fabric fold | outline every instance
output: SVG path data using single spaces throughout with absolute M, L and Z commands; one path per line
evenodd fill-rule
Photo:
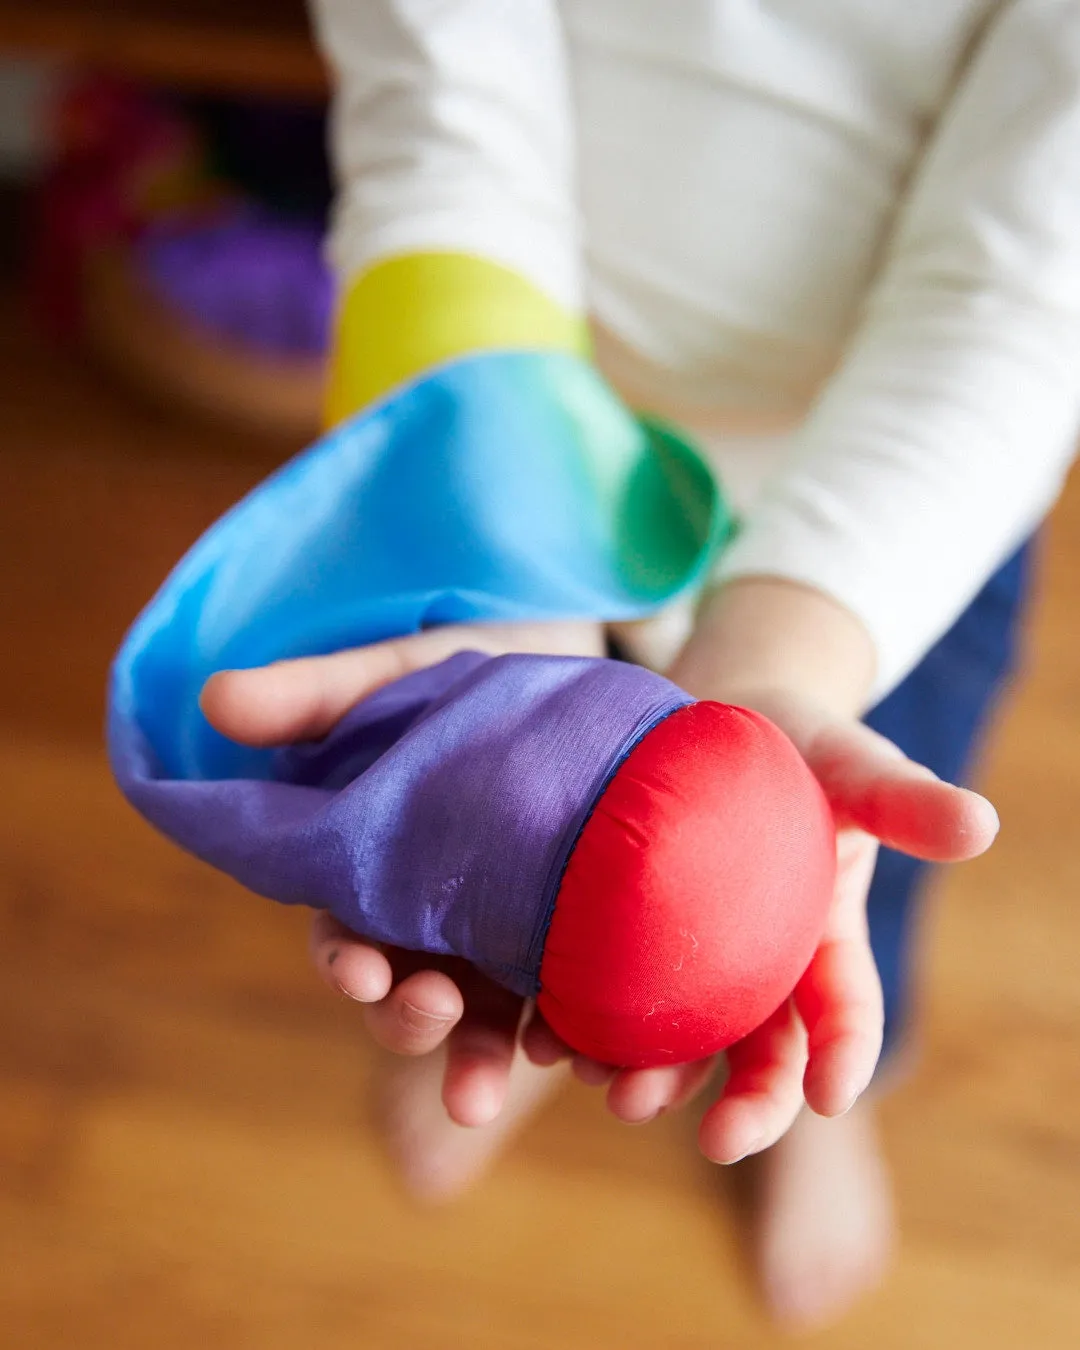
M 202 684 L 217 670 L 339 650 L 450 623 L 570 617 L 623 619 L 641 616 L 698 582 L 729 525 L 717 486 L 693 450 L 669 429 L 633 419 L 586 363 L 563 353 L 497 353 L 469 358 L 432 372 L 336 430 L 257 488 L 197 541 L 132 627 L 113 665 L 109 713 L 109 753 L 120 788 L 144 815 L 178 843 L 265 896 L 324 908 L 373 940 L 470 959 L 519 993 L 533 993 L 552 888 L 589 808 L 630 746 L 689 697 L 661 677 L 625 663 L 554 657 L 487 658 L 467 653 L 384 688 L 358 705 L 323 743 L 276 752 L 235 746 L 209 727 L 197 704 Z

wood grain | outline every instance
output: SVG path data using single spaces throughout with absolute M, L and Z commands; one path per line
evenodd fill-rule
M 305 967 L 303 916 L 253 899 L 156 838 L 116 797 L 99 746 L 105 664 L 124 626 L 187 542 L 282 454 L 254 441 L 171 420 L 156 407 L 137 405 L 89 366 L 43 351 L 9 313 L 0 316 L 0 601 L 4 642 L 0 681 L 0 1344 L 13 1350 L 318 1350 L 614 1348 L 621 1350 L 751 1350 L 783 1343 L 761 1316 L 739 1252 L 739 1211 L 727 1180 L 695 1159 L 684 1119 L 634 1131 L 608 1121 L 596 1096 L 573 1090 L 542 1117 L 477 1193 L 447 1211 L 425 1214 L 402 1199 L 366 1115 L 368 1057 L 353 1010 L 321 989 Z M 1003 836 L 989 858 L 956 870 L 939 888 L 927 931 L 925 1036 L 919 1068 L 886 1108 L 905 1233 L 898 1270 L 886 1290 L 818 1343 L 840 1350 L 1065 1350 L 1080 1343 L 1080 868 L 1075 821 L 1080 779 L 1080 485 L 1074 485 L 1055 518 L 1032 639 L 1029 679 L 1009 709 L 982 778 L 1003 812 Z

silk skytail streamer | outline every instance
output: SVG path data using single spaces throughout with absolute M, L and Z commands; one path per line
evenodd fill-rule
M 831 817 L 816 783 L 785 736 L 758 714 L 694 699 L 661 676 L 618 660 L 464 653 L 384 687 L 357 705 L 322 742 L 275 751 L 240 747 L 214 732 L 198 709 L 199 690 L 214 671 L 340 650 L 451 623 L 578 618 L 621 620 L 643 617 L 701 582 L 730 525 L 717 484 L 691 447 L 668 426 L 631 417 L 587 364 L 570 354 L 514 352 L 478 355 L 435 370 L 348 421 L 257 488 L 196 542 L 133 626 L 113 663 L 108 722 L 110 757 L 119 784 L 134 806 L 175 841 L 265 897 L 327 909 L 363 937 L 412 949 L 467 958 L 508 989 L 536 999 L 555 1030 L 577 1049 L 614 1064 L 674 1063 L 707 1055 L 748 1033 L 783 1002 L 820 938 L 836 862 Z

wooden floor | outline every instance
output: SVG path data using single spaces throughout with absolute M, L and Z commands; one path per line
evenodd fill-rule
M 404 1350 L 764 1347 L 783 1342 L 761 1316 L 739 1255 L 739 1211 L 724 1181 L 695 1158 L 679 1119 L 634 1132 L 607 1120 L 599 1098 L 579 1089 L 549 1111 L 478 1193 L 445 1213 L 421 1213 L 399 1196 L 365 1115 L 366 1052 L 353 1010 L 318 987 L 305 965 L 302 917 L 251 898 L 156 838 L 119 800 L 106 771 L 99 736 L 105 664 L 126 623 L 193 535 L 275 462 L 266 448 L 170 421 L 83 368 L 53 358 L 0 315 L 0 1183 L 0 1345 L 11 1350 Z M 839 1350 L 1063 1350 L 1080 1345 L 1080 653 L 1080 483 L 1059 511 L 1033 634 L 1031 676 L 1009 712 L 983 777 L 1005 820 L 992 856 L 956 872 L 940 890 L 929 933 L 924 1063 L 886 1110 L 905 1230 L 900 1265 L 888 1289 L 821 1342 Z

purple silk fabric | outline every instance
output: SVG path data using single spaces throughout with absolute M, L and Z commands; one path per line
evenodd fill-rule
M 320 356 L 327 350 L 333 299 L 332 279 L 322 257 L 323 229 L 318 225 L 279 220 L 253 210 L 243 210 L 209 221 L 181 222 L 149 229 L 135 247 L 139 264 L 155 292 L 176 311 L 223 337 L 281 356 Z
M 354 931 L 369 938 L 415 950 L 465 957 L 517 994 L 535 993 L 546 930 L 565 863 L 584 821 L 614 770 L 644 734 L 691 699 L 668 680 L 633 665 L 609 660 L 518 655 L 493 658 L 465 652 L 389 685 L 358 705 L 322 743 L 280 753 L 270 781 L 239 779 L 192 781 L 161 778 L 148 743 L 132 721 L 113 725 L 112 758 L 125 793 L 139 810 L 177 842 L 266 897 L 328 909 Z

